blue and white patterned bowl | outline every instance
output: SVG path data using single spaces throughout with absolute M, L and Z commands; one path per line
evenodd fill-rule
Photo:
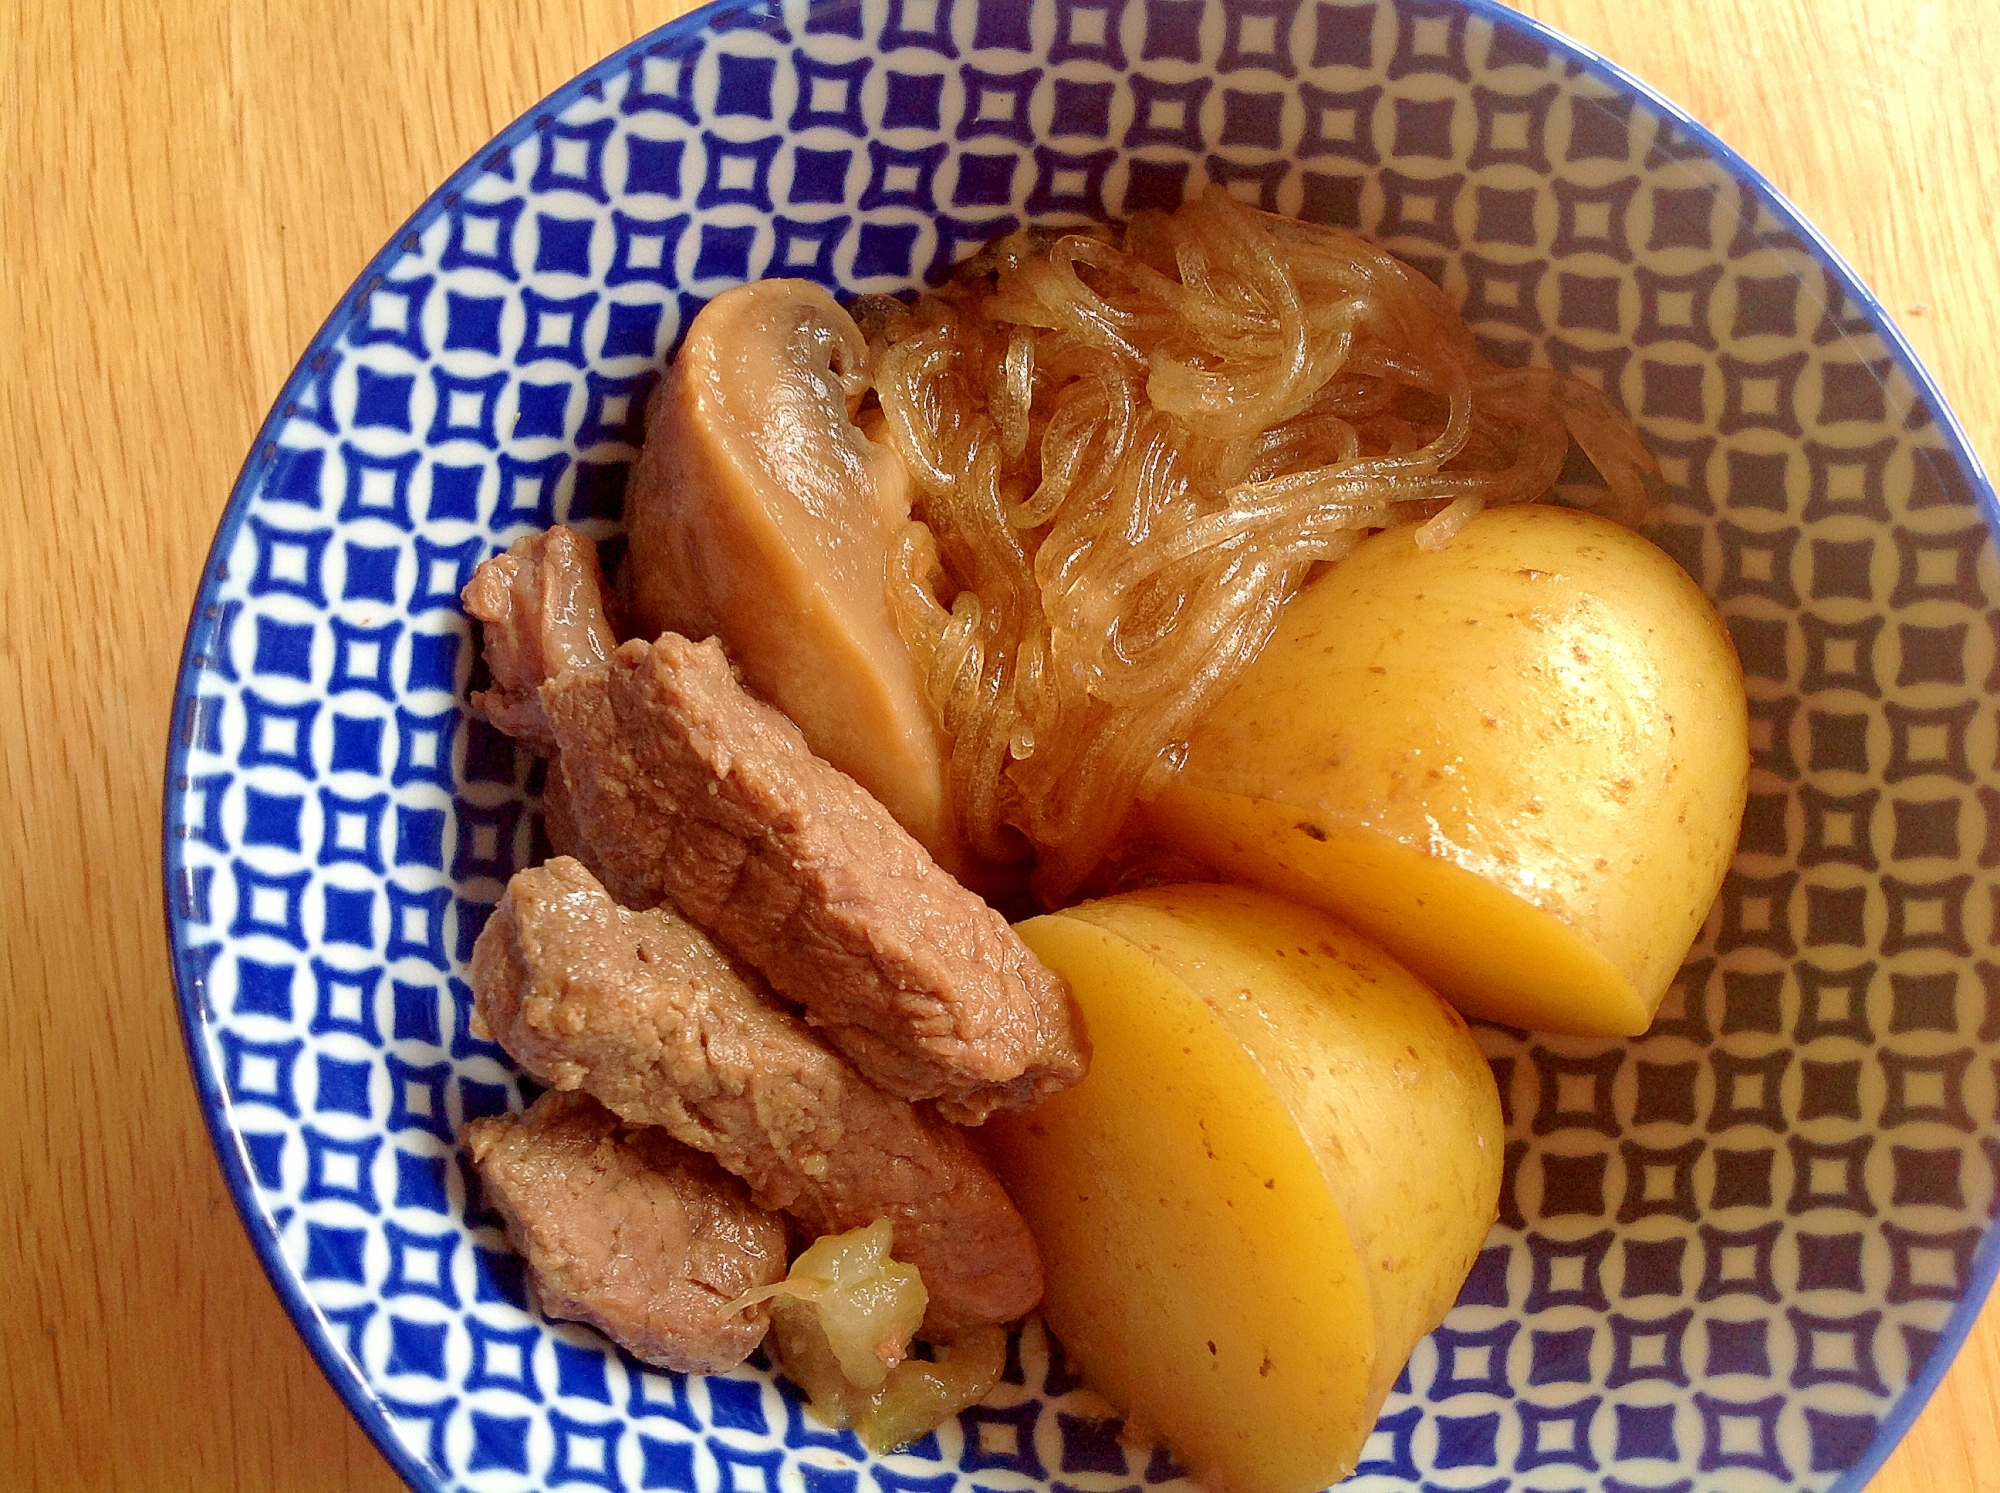
M 302 359 L 242 471 L 205 572 L 182 664 L 165 810 L 169 925 L 192 1063 L 232 1190 L 270 1274 L 324 1369 L 403 1475 L 416 1487 L 670 1489 L 693 1493 L 1122 1489 L 1181 1477 L 1167 1457 L 1134 1449 L 1031 1325 L 992 1404 L 883 1461 L 804 1419 L 795 1393 L 753 1366 L 707 1381 L 648 1370 L 585 1329 L 542 1320 L 451 1147 L 460 1122 L 523 1102 L 505 1055 L 469 1033 L 465 958 L 508 874 L 542 853 L 535 768 L 464 707 L 474 643 L 455 596 L 482 556 L 558 518 L 612 535 L 646 393 L 695 308 L 758 274 L 808 275 L 844 293 L 904 289 L 1018 223 L 1111 218 L 1217 181 L 1276 211 L 1362 227 L 1444 283 L 1499 360 L 1546 360 L 1598 382 L 1636 417 L 1678 489 L 1656 535 L 1722 606 L 1749 674 L 1756 762 L 1741 849 L 1717 910 L 1652 1032 L 1627 1044 L 1483 1031 L 1510 1122 L 1503 1216 L 1447 1324 L 1418 1348 L 1367 1449 L 1359 1490 L 1859 1490 L 1936 1382 L 2000 1263 L 1990 1223 L 2000 1162 L 2000 770 L 1995 769 L 2000 600 L 1989 489 L 1931 381 L 1854 276 L 1756 173 L 1686 117 L 1601 60 L 1486 0 L 787 0 L 782 8 L 710 8 L 641 40 L 561 90 L 452 178 L 367 269 Z

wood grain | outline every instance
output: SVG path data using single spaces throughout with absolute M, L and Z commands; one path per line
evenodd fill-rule
M 21 1106 L 1 1143 L 0 1484 L 48 1489 L 387 1489 L 396 1481 L 318 1373 L 258 1269 L 213 1162 L 186 1073 L 161 929 L 157 806 L 175 663 L 204 552 L 243 452 L 292 361 L 363 263 L 435 184 L 506 122 L 584 66 L 682 8 L 668 0 L 361 0 L 267 7 L 206 0 L 14 1 L 0 26 L 0 75 L 17 82 L 0 113 L 1 234 L 11 284 L 0 298 L 0 343 L 13 362 L 0 384 L 0 939 L 0 1075 Z M 1988 458 L 2000 454 L 2000 283 L 1993 254 L 2000 143 L 1990 88 L 2000 69 L 2000 16 L 1989 7 L 1885 0 L 1692 0 L 1652 7 L 1621 0 L 1534 0 L 1530 12 L 1608 53 L 1717 128 L 1819 223 L 1898 316 Z M 2000 1308 L 1984 1321 L 1916 1431 L 1873 1485 L 1874 1493 L 1992 1493 L 2000 1488 Z

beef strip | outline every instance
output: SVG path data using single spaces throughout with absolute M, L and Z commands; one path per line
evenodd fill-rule
M 595 544 L 565 526 L 517 540 L 506 552 L 482 561 L 460 595 L 465 611 L 483 624 L 482 652 L 494 679 L 492 687 L 471 697 L 496 727 L 548 756 L 555 746 L 539 697 L 540 685 L 565 671 L 602 662 L 617 644 L 606 610 L 607 589 Z
M 760 1205 L 787 1210 L 815 1233 L 840 1233 L 887 1216 L 895 1226 L 894 1256 L 919 1267 L 930 1295 L 929 1328 L 944 1336 L 971 1324 L 1008 1322 L 1036 1305 L 1043 1286 L 1038 1254 L 1024 1221 L 960 1130 L 877 1090 L 689 923 L 664 906 L 637 913 L 620 907 L 578 862 L 563 857 L 516 875 L 474 947 L 472 978 L 478 1021 L 530 1074 L 563 1090 L 582 1088 L 629 1121 L 658 1125 L 746 1180 Z
M 627 642 L 605 664 L 567 672 L 545 685 L 541 698 L 557 741 L 573 819 L 612 893 L 631 907 L 668 902 L 761 972 L 877 1084 L 905 1100 L 934 1099 L 949 1118 L 976 1125 L 993 1109 L 1027 1108 L 1081 1078 L 1088 1061 L 1083 1025 L 1065 984 L 1033 955 L 998 913 L 950 878 L 874 798 L 811 751 L 791 721 L 741 688 L 716 641 L 696 644 L 669 632 L 653 643 Z
M 681 1372 L 720 1373 L 742 1362 L 764 1337 L 769 1316 L 762 1306 L 730 1314 L 725 1304 L 747 1291 L 782 1279 L 788 1266 L 783 1220 L 755 1206 L 741 1181 L 658 1129 L 630 1126 L 586 1094 L 549 1092 L 523 1116 L 498 1116 L 468 1123 L 461 1137 L 477 1168 L 487 1200 L 503 1218 L 508 1241 L 527 1261 L 544 1310 L 550 1317 L 587 1321 L 646 1362 Z
M 552 763 L 544 776 L 541 800 L 543 825 L 552 857 L 567 856 L 579 861 L 596 876 L 602 877 L 593 854 L 576 823 L 568 788 L 562 772 Z

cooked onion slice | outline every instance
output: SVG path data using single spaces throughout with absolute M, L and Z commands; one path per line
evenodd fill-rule
M 846 1377 L 827 1340 L 822 1320 L 811 1308 L 793 1299 L 778 1299 L 772 1306 L 772 1341 L 784 1371 L 805 1391 L 816 1416 L 834 1428 L 854 1427 L 870 1450 L 882 1455 L 916 1440 L 956 1413 L 982 1401 L 992 1391 L 1005 1366 L 1007 1338 L 1003 1329 L 988 1325 L 971 1330 L 949 1344 L 933 1348 L 934 1359 L 906 1358 L 888 1370 L 882 1386 L 872 1392 L 859 1389 Z
M 909 1356 L 911 1339 L 923 1316 L 928 1297 L 917 1268 L 891 1259 L 892 1224 L 884 1218 L 864 1228 L 819 1238 L 794 1262 L 787 1280 L 746 1293 L 731 1303 L 731 1311 L 770 1301 L 774 1345 L 785 1372 L 805 1391 L 817 1416 L 835 1428 L 855 1427 L 870 1448 L 881 1454 L 914 1441 L 957 1412 L 982 1400 L 998 1381 L 1006 1358 L 1006 1332 L 990 1325 L 970 1329 L 949 1344 L 934 1346 L 932 1360 Z
M 862 1228 L 819 1238 L 794 1261 L 786 1280 L 745 1293 L 730 1304 L 731 1312 L 781 1297 L 799 1305 L 815 1318 L 828 1348 L 845 1379 L 859 1390 L 873 1391 L 882 1387 L 892 1367 L 904 1360 L 929 1300 L 917 1267 L 891 1259 L 892 1223 L 884 1218 Z

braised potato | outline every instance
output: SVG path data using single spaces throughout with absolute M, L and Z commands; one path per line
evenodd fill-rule
M 989 1121 L 993 1161 L 1034 1231 L 1045 1259 L 1047 1320 L 1092 1385 L 1140 1422 L 1161 1432 L 1212 1484 L 1244 1493 L 1306 1493 L 1349 1473 L 1408 1351 L 1447 1311 L 1496 1213 L 1501 1164 L 1501 1112 L 1491 1076 L 1460 1017 L 1398 965 L 1324 914 L 1240 888 L 1186 887 L 1141 892 L 1084 905 L 1021 925 L 1027 943 L 1070 982 L 1092 1030 L 1096 1055 L 1088 1078 L 1031 1113 Z
M 1598 518 L 1542 504 L 1485 512 L 1436 553 L 1419 550 L 1409 528 L 1380 533 L 1293 599 L 1259 660 L 1194 735 L 1185 767 L 1149 810 L 1153 831 L 1237 877 L 1333 910 L 1381 943 L 1468 1013 L 1545 1031 L 1609 1035 L 1644 1032 L 1714 899 L 1735 845 L 1748 783 L 1747 715 L 1740 666 L 1713 606 L 1667 556 L 1635 533 Z

